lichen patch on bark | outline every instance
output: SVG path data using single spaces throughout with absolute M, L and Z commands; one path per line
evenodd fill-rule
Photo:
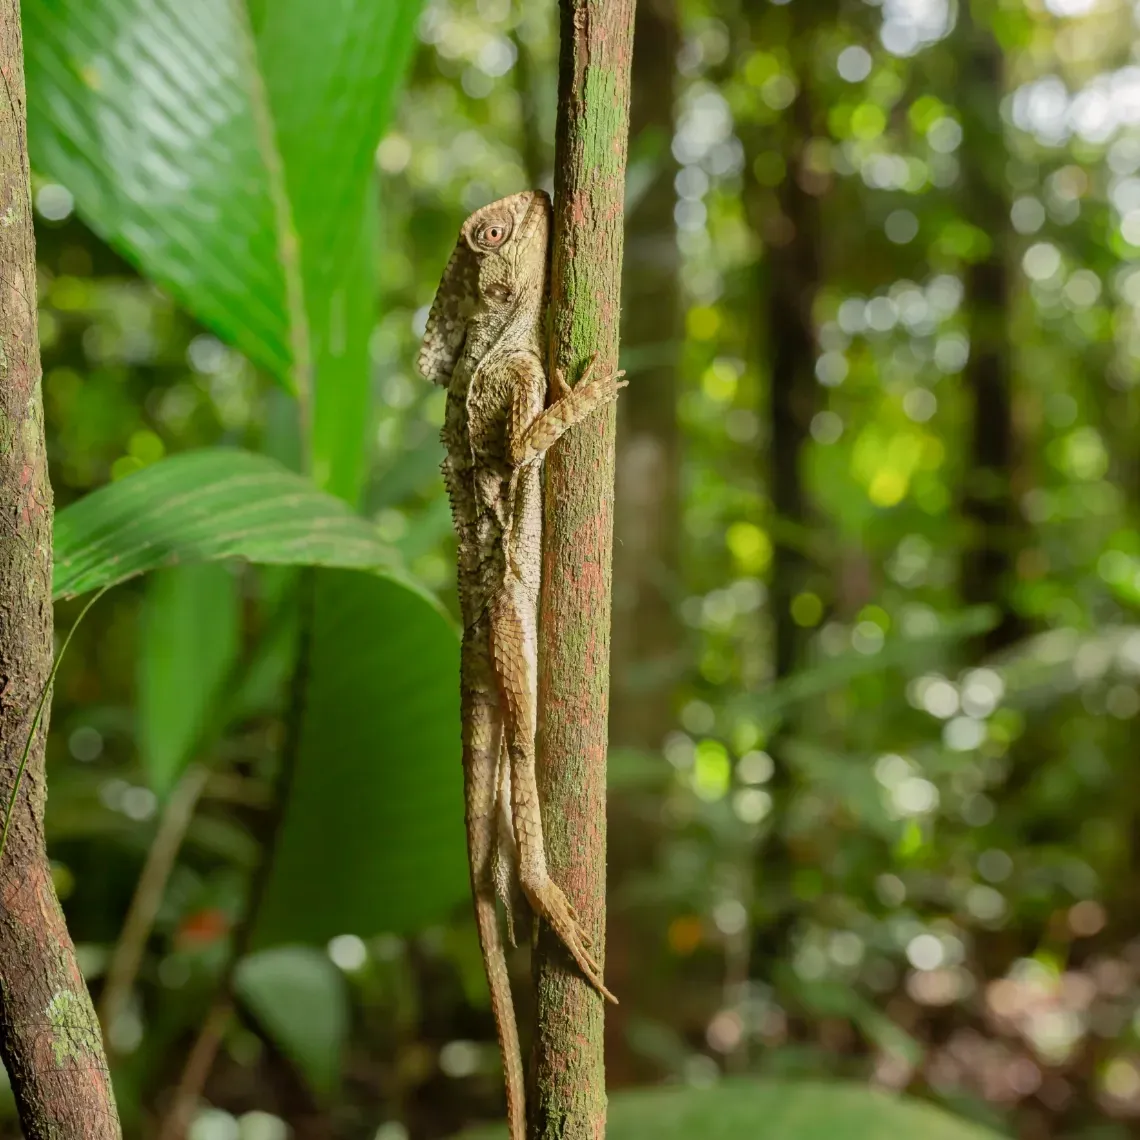
M 61 1068 L 68 1064 L 81 1064 L 89 1060 L 93 1054 L 101 1050 L 101 1032 L 90 1003 L 70 989 L 62 989 L 54 994 L 45 1011 L 52 1036 L 51 1046 L 56 1065 Z

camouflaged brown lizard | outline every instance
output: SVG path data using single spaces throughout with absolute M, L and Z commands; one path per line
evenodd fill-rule
M 417 364 L 424 377 L 447 388 L 443 470 L 458 538 L 458 588 L 463 621 L 461 685 L 466 821 L 475 913 L 503 1059 L 511 1140 L 525 1140 L 523 1067 L 502 939 L 496 916 L 496 894 L 504 900 L 511 939 L 520 892 L 533 912 L 551 925 L 593 986 L 611 1000 L 573 907 L 548 875 L 535 774 L 535 748 L 543 454 L 563 433 L 618 395 L 622 375 L 592 376 L 592 364 L 572 390 L 557 375 L 551 387 L 552 405 L 546 408 L 548 384 L 544 363 L 551 210 L 546 193 L 529 190 L 487 205 L 467 218 L 432 305 Z

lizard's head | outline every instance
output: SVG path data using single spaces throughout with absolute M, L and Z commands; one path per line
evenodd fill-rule
M 543 191 L 528 191 L 499 200 L 477 211 L 464 224 L 461 235 L 479 261 L 478 298 L 493 312 L 505 311 L 520 300 L 533 301 L 536 307 L 542 303 L 548 254 L 551 208 L 549 199 Z
M 456 247 L 433 302 L 417 364 L 422 375 L 436 383 L 446 386 L 463 347 L 468 324 L 475 317 L 505 326 L 514 319 L 535 320 L 546 297 L 551 215 L 551 203 L 544 191 L 536 190 L 515 194 L 482 207 L 464 222 Z

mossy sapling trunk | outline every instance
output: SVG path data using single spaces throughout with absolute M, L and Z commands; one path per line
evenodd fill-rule
M 24 1135 L 35 1140 L 108 1140 L 121 1134 L 99 1028 L 54 888 L 44 838 L 46 709 L 25 755 L 26 743 L 52 669 L 52 496 L 47 472 L 37 328 L 35 251 L 27 151 L 25 90 L 18 0 L 0 0 L 0 285 L 0 809 L 5 811 L 15 788 L 18 793 L 0 860 L 0 1055 L 9 1074 Z
M 609 407 L 566 436 L 548 454 L 546 466 L 538 708 L 539 787 L 550 871 L 577 909 L 602 961 L 605 900 L 605 802 L 615 413 Z M 561 0 L 559 101 L 556 146 L 552 284 L 551 363 L 575 383 L 593 354 L 602 373 L 616 367 L 618 355 L 623 218 L 634 0 Z M 596 1140 L 604 1135 L 606 1114 L 602 998 L 576 970 L 549 931 L 542 931 L 536 954 L 537 1026 L 534 1043 L 529 1128 L 531 1140 Z
M 961 150 L 961 208 L 966 219 L 990 240 L 988 254 L 966 268 L 965 299 L 971 354 L 962 379 L 971 401 L 969 467 L 959 509 L 967 529 L 961 568 L 961 599 L 969 605 L 998 605 L 1000 622 L 981 639 L 976 651 L 985 655 L 1004 649 L 1021 638 L 1027 630 L 1012 601 L 1020 526 L 1015 494 L 1016 450 L 1009 315 L 1011 302 L 1010 253 L 1010 204 L 1006 184 L 1006 152 L 1000 107 L 1005 88 L 1003 51 L 989 28 L 964 4 L 960 3 L 955 45 L 959 71 L 958 97 L 964 135 Z

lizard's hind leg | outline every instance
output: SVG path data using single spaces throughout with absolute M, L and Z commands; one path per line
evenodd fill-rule
M 528 641 L 528 623 L 522 619 L 530 612 L 522 584 L 509 582 L 491 610 L 491 649 L 502 701 L 503 729 L 510 760 L 511 803 L 522 890 L 535 913 L 551 926 L 591 983 L 610 1001 L 617 1001 L 604 984 L 599 966 L 591 953 L 592 942 L 562 889 L 551 879 L 547 869 L 535 771 L 535 720 L 533 695 L 536 691 L 536 647 Z
M 527 902 L 521 890 L 518 871 L 518 855 L 512 820 L 511 797 L 511 766 L 505 739 L 503 739 L 500 749 L 496 782 L 496 844 L 493 856 L 493 875 L 496 891 L 505 911 L 508 939 L 512 946 L 517 946 L 519 930 L 525 933 L 529 928 Z
M 502 718 L 488 651 L 488 629 L 485 621 L 465 633 L 463 648 L 463 758 L 468 846 L 475 915 L 503 1062 L 510 1140 L 525 1140 L 525 1086 L 521 1051 L 502 936 L 498 925 L 494 861 L 499 840 L 498 819 L 498 784 L 500 751 L 502 746 Z

